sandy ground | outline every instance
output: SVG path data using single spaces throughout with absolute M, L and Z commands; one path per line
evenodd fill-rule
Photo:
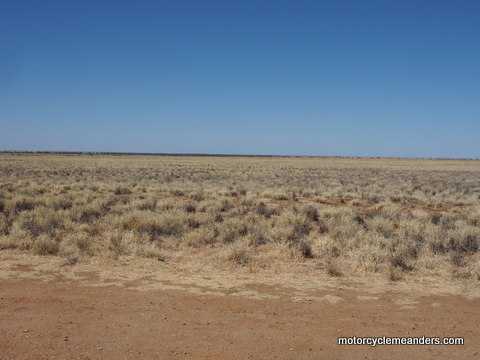
M 81 261 L 73 266 L 62 266 L 64 259 L 53 257 L 41 257 L 11 252 L 0 252 L 0 359 L 387 359 L 480 359 L 480 291 L 476 283 L 418 280 L 393 283 L 381 278 L 333 279 L 299 271 L 252 273 L 239 271 L 187 270 L 152 261 L 133 259 L 121 259 L 109 262 Z M 338 346 L 338 336 L 385 336 L 465 337 L 465 344 L 453 346 Z

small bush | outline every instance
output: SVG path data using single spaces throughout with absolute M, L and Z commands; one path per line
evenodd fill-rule
M 132 194 L 132 191 L 129 189 L 125 187 L 120 187 L 115 188 L 114 193 L 116 195 L 128 195 Z
M 64 219 L 61 215 L 55 212 L 51 211 L 39 211 L 35 210 L 35 211 L 23 213 L 18 219 L 17 221 L 20 228 L 28 232 L 31 236 L 36 237 L 42 234 L 47 234 L 51 236 L 54 236 L 57 230 L 64 229 L 65 226 Z
M 225 259 L 229 262 L 239 266 L 245 266 L 250 262 L 251 258 L 249 254 L 247 245 L 242 242 L 237 242 L 228 247 L 225 254 Z
M 199 228 L 201 225 L 197 217 L 196 217 L 191 214 L 192 215 L 186 216 L 186 225 L 189 227 L 187 228 L 194 229 Z
M 196 207 L 193 205 L 189 204 L 184 207 L 184 212 L 187 213 L 195 213 L 196 211 Z
M 444 254 L 449 250 L 441 240 L 435 239 L 430 245 L 431 250 L 433 254 Z
M 157 200 L 153 199 L 148 199 L 150 200 L 145 200 L 141 202 L 137 205 L 137 209 L 139 210 L 146 211 L 155 211 L 157 207 Z
M 326 268 L 327 274 L 333 277 L 339 277 L 343 276 L 343 273 L 342 268 L 339 262 L 335 260 L 330 259 L 327 263 Z
M 399 253 L 392 256 L 391 260 L 391 264 L 393 267 L 400 268 L 403 270 L 412 270 L 412 267 L 406 264 L 406 258 L 405 254 L 401 253 Z
M 233 205 L 229 203 L 229 201 L 225 199 L 221 201 L 221 203 L 219 208 L 217 209 L 221 212 L 226 212 L 232 209 L 233 207 Z
M 123 255 L 127 255 L 132 253 L 132 244 L 135 245 L 135 235 L 131 232 L 124 232 L 116 231 L 108 234 L 108 238 L 109 242 L 108 248 L 112 253 L 116 257 Z
M 197 246 L 201 246 L 214 244 L 216 241 L 216 235 L 214 230 L 209 228 L 200 228 L 190 232 L 185 235 L 185 240 L 187 245 L 196 247 Z
M 267 207 L 265 203 L 262 201 L 257 205 L 256 212 L 257 214 L 262 216 L 266 218 L 270 218 L 273 213 L 273 211 Z
M 247 192 L 247 190 L 245 188 L 241 187 L 239 187 L 238 190 L 239 195 L 244 196 L 246 196 Z
M 60 248 L 60 245 L 58 241 L 52 238 L 47 235 L 42 235 L 35 241 L 34 246 L 34 252 L 39 255 L 54 255 L 58 253 Z
M 305 207 L 304 207 L 302 211 L 309 220 L 315 222 L 319 220 L 319 217 L 318 210 L 314 207 L 310 205 Z
M 452 263 L 452 264 L 458 267 L 462 267 L 465 266 L 466 262 L 465 259 L 465 254 L 462 252 L 460 251 L 456 251 L 452 253 L 451 252 L 450 259 Z
M 354 221 L 355 221 L 360 225 L 364 225 L 365 223 L 364 219 L 362 218 L 363 217 L 357 214 L 356 216 L 355 214 Z
M 309 220 L 308 217 L 299 216 L 295 216 L 297 217 L 294 217 L 292 222 L 294 238 L 289 240 L 295 240 L 303 237 L 308 235 L 310 233 L 311 229 L 311 225 Z
M 79 256 L 77 255 L 69 255 L 66 260 L 61 266 L 74 266 L 79 260 Z
M 436 224 L 436 225 L 439 224 L 442 217 L 442 214 L 433 214 L 431 217 L 431 223 Z
M 389 280 L 392 281 L 398 281 L 403 280 L 404 276 L 402 269 L 392 265 L 389 269 Z
M 24 211 L 32 210 L 39 204 L 35 201 L 30 199 L 24 198 L 20 198 L 22 199 L 15 200 L 13 206 L 14 212 L 18 213 Z
M 150 213 L 134 212 L 135 213 L 127 214 L 119 219 L 119 224 L 122 230 L 129 230 L 138 233 L 143 233 L 148 235 L 151 241 L 156 240 L 158 236 L 179 236 L 183 233 L 186 222 L 183 214 L 176 212 L 168 212 L 156 215 Z
M 367 221 L 367 228 L 372 230 L 380 234 L 385 238 L 390 238 L 393 236 L 395 229 L 395 225 L 393 221 L 387 218 L 382 217 L 378 216 L 376 216 Z
M 457 218 L 450 215 L 445 215 L 447 216 L 443 216 L 440 220 L 440 224 L 442 228 L 444 231 L 451 230 L 455 229 L 456 227 Z
M 7 235 L 9 231 L 9 225 L 6 216 L 2 213 L 0 213 L 0 235 Z
M 450 233 L 449 243 L 449 248 L 454 251 L 461 252 L 467 252 L 474 253 L 478 252 L 479 248 L 479 244 L 480 232 L 477 230 L 472 230 L 467 228 L 467 229 L 458 230 Z
M 329 229 L 326 223 L 325 222 L 325 221 L 320 220 L 320 224 L 318 230 L 319 233 L 321 234 L 328 233 Z
M 73 204 L 72 200 L 67 198 L 59 198 L 57 199 L 56 199 L 51 202 L 51 206 L 54 210 L 58 211 L 59 210 L 67 210 L 71 208 L 72 208 Z
M 243 236 L 247 235 L 249 230 L 247 224 L 239 219 L 235 218 L 231 218 L 222 223 L 220 228 L 221 236 L 224 242 L 227 243 L 233 242 Z
M 93 223 L 93 222 L 101 217 L 101 213 L 99 210 L 93 209 L 87 209 L 82 211 L 78 221 L 82 223 L 87 224 Z
M 191 198 L 196 201 L 199 202 L 205 199 L 205 195 L 204 191 L 199 191 L 191 195 Z
M 93 255 L 92 243 L 90 238 L 86 235 L 82 236 L 80 236 L 75 240 L 75 244 L 82 254 L 89 255 Z
M 268 226 L 266 222 L 255 217 L 250 225 L 249 230 L 249 246 L 260 246 L 265 245 L 268 241 Z
M 276 200 L 278 200 L 285 201 L 289 199 L 287 195 L 283 194 L 277 194 L 272 197 Z
M 175 196 L 180 197 L 185 195 L 183 191 L 176 189 L 172 190 L 171 189 L 170 193 Z
M 298 246 L 297 246 L 301 256 L 304 258 L 312 258 L 314 257 L 312 249 L 311 244 L 305 240 L 299 242 Z

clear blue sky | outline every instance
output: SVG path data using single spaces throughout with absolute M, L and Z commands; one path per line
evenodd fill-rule
M 292 1 L 185 1 L 31 1 L 0 1 L 0 150 L 44 150 L 145 152 L 437 157 L 480 158 L 480 1 L 384 1 Z

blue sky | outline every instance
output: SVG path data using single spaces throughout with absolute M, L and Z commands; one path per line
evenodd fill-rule
M 292 1 L 84 1 L 18 1 L 0 2 L 0 150 L 37 150 L 202 153 L 480 158 L 480 1 Z

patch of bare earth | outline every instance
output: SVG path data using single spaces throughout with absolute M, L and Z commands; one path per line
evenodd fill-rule
M 292 271 L 267 271 L 252 273 L 242 270 L 229 271 L 207 270 L 201 272 L 144 259 L 122 258 L 110 262 L 82 261 L 72 266 L 61 266 L 65 260 L 57 257 L 42 257 L 13 253 L 4 254 L 0 260 L 0 359 L 311 359 L 480 359 L 479 290 L 467 282 L 412 281 L 390 282 L 383 278 L 329 278 Z M 465 337 L 465 345 L 459 346 L 339 346 L 336 339 L 341 336 L 385 336 Z

